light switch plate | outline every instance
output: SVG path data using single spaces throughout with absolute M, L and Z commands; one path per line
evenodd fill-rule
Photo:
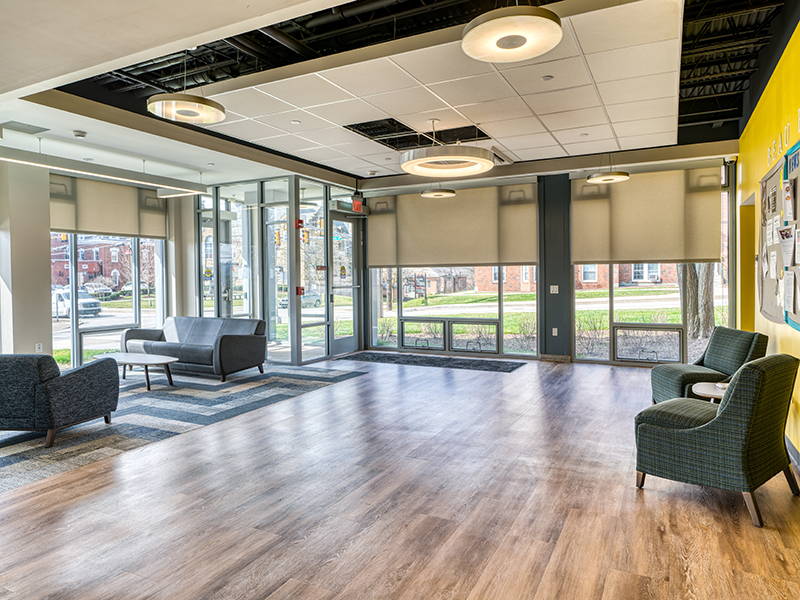
M 559 292 L 559 286 L 557 285 L 551 285 L 550 288 L 550 293 L 553 294 L 558 294 Z
M 558 329 L 554 327 L 553 329 L 552 327 L 552 336 L 557 337 L 558 335 Z

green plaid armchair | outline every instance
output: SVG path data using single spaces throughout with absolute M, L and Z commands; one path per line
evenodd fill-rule
M 654 404 L 676 398 L 700 398 L 690 391 L 693 384 L 699 382 L 727 382 L 744 363 L 763 357 L 766 353 L 768 337 L 762 334 L 721 327 L 715 327 L 703 356 L 692 364 L 663 364 L 654 366 L 651 373 L 652 397 Z
M 635 419 L 637 454 L 637 487 L 643 487 L 646 474 L 697 485 L 742 492 L 754 524 L 760 528 L 762 521 L 753 491 L 782 470 L 794 495 L 800 495 L 790 464 L 784 440 L 786 422 L 800 360 L 781 353 L 744 364 L 734 375 L 719 405 L 698 399 L 678 398 L 659 403 L 640 412 Z

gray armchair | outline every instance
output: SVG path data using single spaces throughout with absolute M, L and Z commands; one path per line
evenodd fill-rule
M 57 430 L 104 416 L 106 423 L 110 423 L 110 413 L 116 410 L 119 396 L 119 376 L 116 361 L 109 359 L 97 360 L 62 374 L 52 356 L 35 354 L 31 355 L 20 354 L 16 355 L 0 355 L 0 430 L 47 431 L 46 447 L 52 447 Z

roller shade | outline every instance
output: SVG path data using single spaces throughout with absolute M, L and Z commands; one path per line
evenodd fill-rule
M 628 181 L 605 185 L 591 184 L 584 180 L 573 180 L 571 184 L 571 242 L 572 260 L 574 264 L 624 263 L 720 262 L 721 234 L 721 179 L 720 168 L 712 168 L 633 174 Z
M 50 174 L 50 204 L 51 230 L 68 233 L 95 234 L 160 239 L 165 239 L 167 235 L 166 210 L 166 199 L 158 198 L 155 190 L 146 189 L 55 174 Z
M 538 241 L 537 187 L 535 183 L 521 185 L 458 190 L 456 197 L 443 199 L 423 198 L 417 194 L 369 198 L 370 215 L 367 220 L 367 262 L 369 267 L 478 266 L 533 264 L 537 263 Z

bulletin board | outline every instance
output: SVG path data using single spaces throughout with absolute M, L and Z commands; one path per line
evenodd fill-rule
M 785 217 L 790 216 L 794 218 L 785 222 L 791 227 L 794 238 L 794 253 L 790 264 L 786 268 L 784 287 L 791 288 L 788 295 L 784 291 L 786 321 L 791 327 L 800 330 L 800 299 L 797 294 L 800 290 L 800 216 L 798 212 L 797 197 L 800 174 L 800 144 L 797 144 L 787 153 L 782 184 L 782 194 Z

